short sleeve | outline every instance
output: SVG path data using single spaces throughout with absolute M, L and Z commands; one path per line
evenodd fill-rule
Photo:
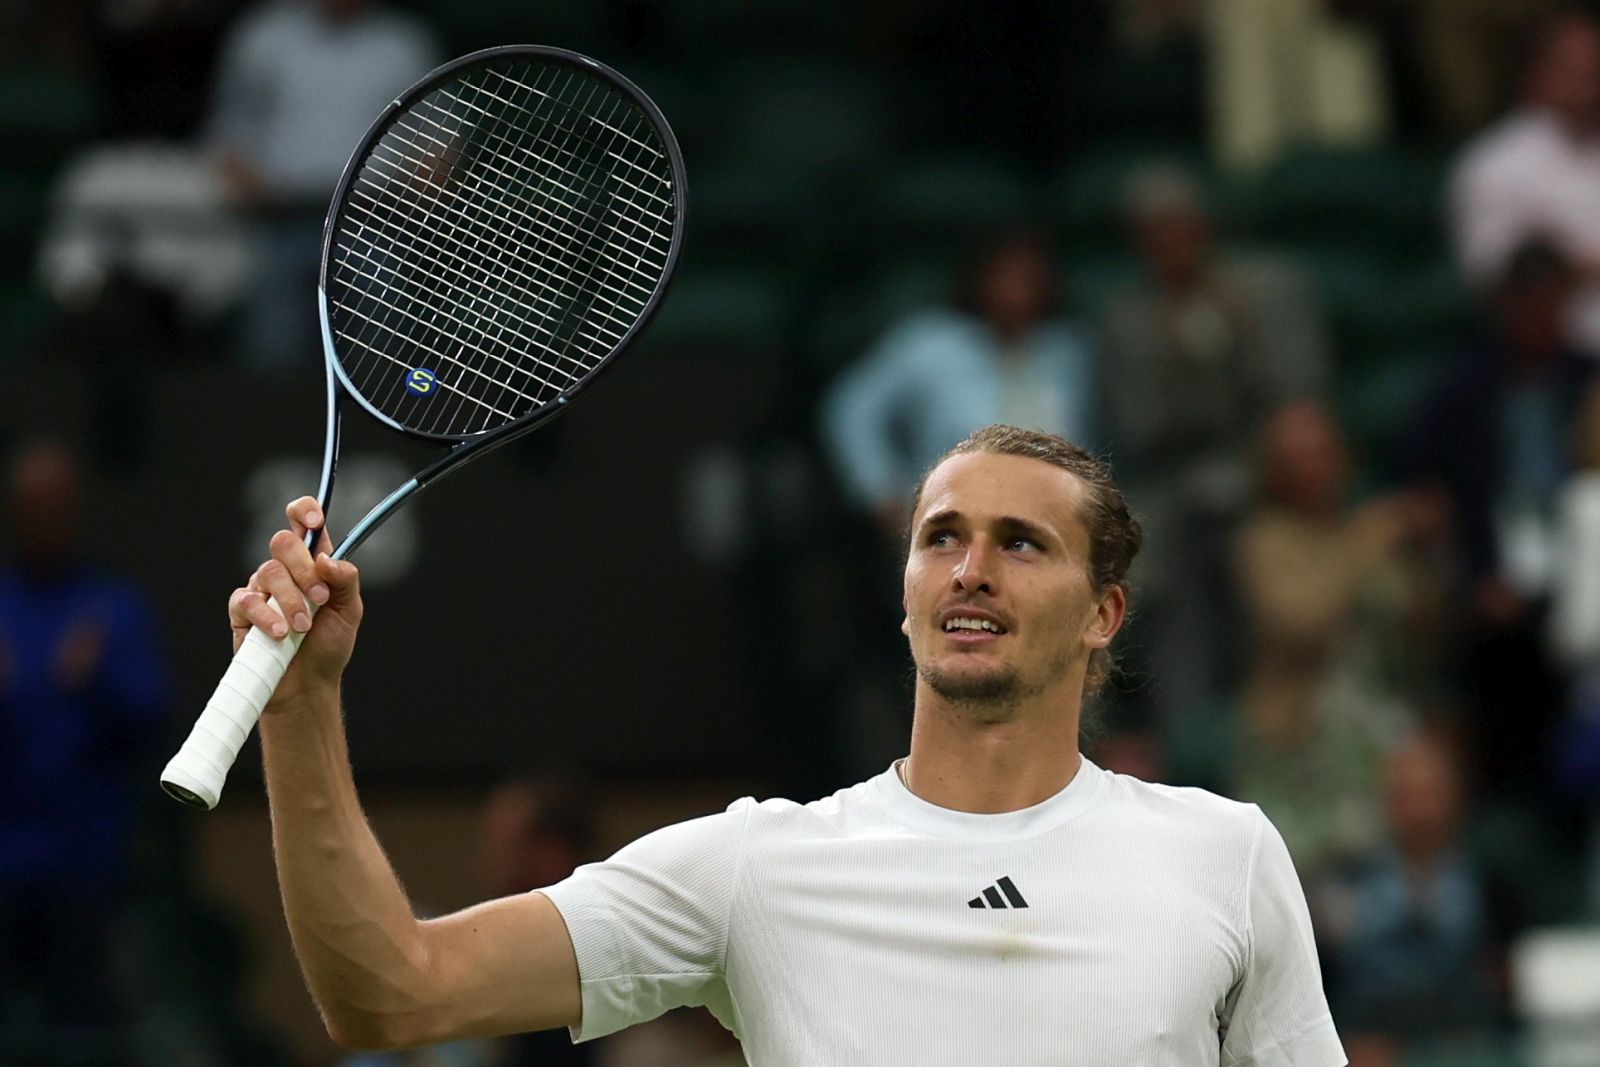
M 1307 904 L 1287 849 L 1276 827 L 1256 808 L 1256 830 L 1247 873 L 1245 908 L 1249 951 L 1243 975 L 1228 995 L 1222 1026 L 1222 1067 L 1340 1067 L 1347 1062 L 1326 1002 Z
M 741 863 L 746 824 L 755 802 L 746 798 L 721 813 L 665 827 L 633 842 L 603 862 L 582 866 L 567 879 L 542 891 L 556 906 L 568 928 L 578 964 L 582 999 L 582 1021 L 571 1033 L 575 1041 L 594 1039 L 654 1018 L 675 1007 L 708 1004 L 715 1010 L 727 1005 L 724 975 L 729 915 Z

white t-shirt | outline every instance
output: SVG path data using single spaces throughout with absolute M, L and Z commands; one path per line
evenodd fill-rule
M 1165 787 L 1110 773 L 1086 761 L 1067 788 L 1034 808 L 982 816 L 935 807 L 910 793 L 892 770 L 812 804 L 741 799 L 725 812 L 664 828 L 545 891 L 565 918 L 580 966 L 583 1017 L 574 1039 L 601 1037 L 680 1005 L 705 1005 L 742 1040 L 751 1067 L 859 1067 L 888 1064 L 1106 1065 L 1336 1067 L 1346 1062 L 1324 997 L 1304 896 L 1281 838 L 1259 809 L 1197 790 Z
M 1524 107 L 1483 133 L 1466 148 L 1452 178 L 1451 201 L 1455 237 L 1465 275 L 1478 285 L 1492 285 L 1523 241 L 1546 237 L 1571 256 L 1586 260 L 1600 259 L 1600 135 L 1583 142 L 1574 141 L 1554 116 L 1537 109 Z M 1573 306 L 1574 341 L 1591 353 L 1600 352 L 1600 286 L 1586 284 Z

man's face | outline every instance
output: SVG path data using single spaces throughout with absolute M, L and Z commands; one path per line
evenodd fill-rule
M 1018 243 L 995 255 L 984 267 L 978 287 L 978 298 L 982 314 L 1004 333 L 1016 334 L 1026 331 L 1043 318 L 1048 304 L 1052 283 L 1050 267 L 1038 248 L 1026 243 Z
M 1530 96 L 1537 102 L 1552 109 L 1572 123 L 1590 125 L 1600 120 L 1600 29 L 1586 17 L 1574 16 L 1564 20 L 1562 26 L 1552 34 L 1530 75 Z
M 1022 701 L 1060 690 L 1063 701 L 1081 696 L 1083 670 L 1090 650 L 1107 645 L 1121 621 L 1123 603 L 1120 589 L 1096 597 L 1090 582 L 1088 533 L 1079 517 L 1084 486 L 1071 474 L 1039 459 L 977 452 L 951 457 L 930 474 L 913 522 L 905 579 L 903 625 L 920 678 L 937 694 L 979 717 L 995 722 L 1013 716 Z

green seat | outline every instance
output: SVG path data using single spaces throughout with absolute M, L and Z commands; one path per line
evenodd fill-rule
M 1443 209 L 1439 168 L 1418 158 L 1387 151 L 1304 151 L 1284 155 L 1261 175 L 1251 191 L 1250 222 L 1256 238 L 1273 242 L 1338 244 L 1386 257 L 1403 258 L 1412 256 L 1419 245 L 1437 245 L 1441 240 Z
M 1387 298 L 1386 287 L 1390 282 L 1390 273 L 1382 260 L 1365 251 L 1337 245 L 1321 245 L 1291 249 L 1314 277 L 1316 290 L 1332 329 L 1341 364 L 1363 362 L 1362 354 L 1371 351 L 1373 345 L 1374 317 Z
M 1094 143 L 1118 140 L 1134 129 L 1144 136 L 1158 137 L 1171 146 L 1199 152 L 1205 136 L 1205 85 L 1203 49 L 1195 42 L 1173 41 L 1154 48 L 1114 51 L 1082 81 L 1084 135 Z
M 1389 350 L 1371 361 L 1370 365 L 1342 376 L 1335 386 L 1333 400 L 1342 426 L 1362 466 L 1371 466 L 1380 459 L 1397 438 L 1418 416 L 1420 409 L 1448 367 L 1453 354 L 1448 351 Z
M 870 9 L 864 5 L 838 0 L 695 0 L 657 5 L 661 21 L 659 30 L 664 47 L 674 55 L 712 54 L 717 49 L 734 48 L 747 51 L 753 48 L 814 54 L 827 51 L 840 43 L 857 39 L 854 32 Z
M 685 262 L 704 267 L 732 267 L 772 270 L 792 279 L 805 275 L 829 239 L 828 228 L 818 223 L 835 215 L 817 183 L 806 176 L 762 167 L 737 167 L 702 171 L 691 179 Z
M 4 160 L 6 168 L 15 172 L 47 170 L 56 166 L 72 149 L 90 139 L 96 131 L 97 109 L 92 88 L 85 80 L 65 71 L 23 63 L 0 72 L 0 136 L 5 143 Z
M 1341 366 L 1356 370 L 1370 363 L 1375 355 L 1399 348 L 1457 349 L 1476 327 L 1478 306 L 1453 263 L 1445 256 L 1394 264 L 1378 254 L 1343 246 L 1303 247 L 1299 253 L 1315 277 L 1337 339 Z
M 785 57 L 737 59 L 701 82 L 699 120 L 717 133 L 703 158 L 710 164 L 750 164 L 815 176 L 863 173 L 882 159 L 890 143 L 890 85 L 887 79 L 858 66 Z
M 873 204 L 874 229 L 899 252 L 957 261 L 976 245 L 1016 227 L 1035 221 L 1041 197 L 1025 171 L 1000 159 L 982 157 L 946 157 L 924 163 L 900 167 L 882 176 Z
M 1111 295 L 1141 279 L 1143 269 L 1137 258 L 1130 252 L 1114 252 L 1087 258 L 1072 258 L 1070 248 L 1065 259 L 1065 284 L 1068 308 L 1072 313 L 1082 316 L 1096 316 Z
M 786 286 L 775 278 L 746 271 L 704 271 L 685 269 L 675 278 L 659 312 L 639 342 L 652 348 L 749 352 L 771 352 L 781 344 L 789 319 L 790 296 Z
M 1453 262 L 1443 256 L 1435 260 L 1396 266 L 1376 294 L 1361 323 L 1365 335 L 1376 345 L 1428 346 L 1440 349 L 1458 348 L 1474 332 L 1480 312 L 1478 304 Z
M 597 2 L 526 5 L 507 4 L 502 0 L 451 0 L 446 4 L 436 5 L 429 13 L 438 17 L 438 23 L 454 54 L 515 42 L 547 43 L 589 54 L 610 63 L 617 35 L 612 15 L 613 5 Z
M 39 228 L 43 224 L 47 199 L 47 187 L 35 176 L 24 176 L 0 171 L 0 246 L 11 251 L 0 270 L 0 279 L 28 277 L 33 268 L 33 257 L 38 244 Z

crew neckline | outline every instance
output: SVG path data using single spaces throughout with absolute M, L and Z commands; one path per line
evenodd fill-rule
M 973 840 L 1018 839 L 1034 836 L 1057 829 L 1089 808 L 1100 795 L 1106 773 L 1086 757 L 1081 757 L 1079 769 L 1070 782 L 1054 795 L 1030 807 L 1004 813 L 972 813 L 942 807 L 918 797 L 899 778 L 897 760 L 873 780 L 877 796 L 903 825 L 940 837 Z

